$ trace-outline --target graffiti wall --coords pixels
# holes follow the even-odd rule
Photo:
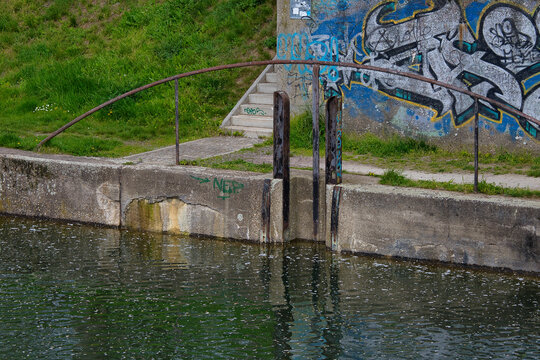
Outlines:
[[[457,86],[487,96],[540,120],[540,1],[395,0],[387,1],[355,0],[313,0],[310,15],[295,20],[283,19],[278,22],[277,55],[279,59],[311,59],[361,63],[417,74]],[[473,98],[451,90],[408,78],[347,68],[327,67],[321,69],[321,82],[326,97],[340,94],[344,99],[344,124],[346,128],[362,131],[395,131],[408,135],[447,139],[451,137],[453,142],[471,137],[474,115],[474,102]],[[504,146],[524,146],[537,150],[540,146],[540,126],[526,119],[509,113],[486,102],[479,101],[480,121],[483,135]],[[283,84],[299,106],[310,99],[311,67],[294,65],[285,67],[282,77]]]

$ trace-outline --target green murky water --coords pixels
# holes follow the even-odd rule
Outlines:
[[[286,248],[138,233],[0,217],[0,359],[138,358],[142,359],[289,358],[429,359],[514,358],[540,359],[540,279],[518,276],[331,254],[319,245],[293,244]]]

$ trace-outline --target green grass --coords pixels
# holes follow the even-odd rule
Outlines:
[[[13,148],[25,150],[31,150],[38,142],[37,138],[32,139],[31,137],[22,137],[22,138],[11,132],[0,133],[0,146]]]
[[[312,111],[306,111],[296,116],[292,117],[290,124],[290,143],[291,149],[302,152],[301,150],[312,150],[313,132],[313,126]],[[319,112],[319,128],[320,148],[324,150],[325,142],[325,124],[324,113]]]
[[[372,165],[383,168],[412,169],[429,172],[439,173],[446,172],[474,172],[474,157],[472,153],[472,145],[469,151],[463,150],[455,151],[447,150],[429,143],[424,140],[401,137],[396,135],[384,138],[368,133],[360,135],[344,132],[342,140],[343,159]],[[511,152],[501,148],[491,152],[480,152],[479,156],[480,172],[497,174],[514,173],[536,177],[540,177],[540,156],[535,156],[523,150]],[[312,148],[312,119],[310,110],[291,118],[291,132],[290,136],[291,152],[294,155],[311,156]],[[321,115],[320,122],[320,144],[321,156],[323,156],[325,147],[325,138],[324,119]]]
[[[368,154],[377,157],[384,157],[399,156],[412,153],[419,154],[424,154],[436,151],[436,147],[428,144],[422,140],[417,140],[409,138],[401,138],[396,135],[388,139],[382,139],[372,134],[368,133],[362,135],[346,134],[343,137],[343,151],[355,154],[355,155]],[[298,150],[312,150],[312,115],[311,111],[305,111],[291,119],[290,134],[290,138],[291,148]],[[324,150],[325,142],[325,121],[323,112],[321,110],[319,118],[319,127],[320,147]]]
[[[470,173],[474,171],[474,157],[471,151],[461,150],[455,151],[447,150],[429,143],[427,141],[400,137],[396,135],[384,138],[368,133],[361,135],[344,132],[342,139],[343,161],[353,161],[382,168],[392,168],[400,170],[411,169],[434,173],[454,172],[459,173]],[[480,173],[504,174],[509,173],[519,174],[534,177],[540,177],[540,156],[536,156],[523,150],[512,152],[500,148],[491,152],[479,152],[479,167]],[[292,156],[312,156],[312,116],[309,110],[291,118],[290,143]],[[324,119],[322,115],[319,120],[320,132],[320,155],[324,157],[325,143],[325,134]],[[258,151],[255,147],[244,151]]]
[[[358,155],[368,154],[377,157],[385,158],[394,157],[400,157],[407,154],[422,155],[430,154],[436,152],[438,148],[433,145],[428,144],[423,140],[417,140],[410,138],[403,138],[395,135],[387,139],[382,139],[370,133],[368,133],[358,136],[359,135],[345,134],[343,137],[343,150]]]
[[[537,157],[533,162],[533,163],[530,168],[530,170],[528,170],[526,174],[529,176],[536,177],[540,177],[540,157]]]
[[[264,173],[269,173],[273,171],[273,164],[257,164],[247,161],[243,159],[225,160],[221,157],[215,157],[215,158],[187,161],[181,161],[179,165],[197,166],[213,168],[217,169],[221,169],[243,171],[255,172]]]
[[[171,75],[220,64],[273,58],[275,49],[275,2],[270,0],[127,0],[120,2],[109,0],[39,0],[33,1],[16,0],[0,3],[0,133],[1,145],[29,149],[33,143],[84,112],[124,92]],[[102,110],[72,127],[54,143],[43,150],[47,151],[100,156],[123,155],[174,142],[174,85],[169,83],[132,96]],[[218,125],[261,70],[256,67],[207,74],[180,80],[180,104],[181,141],[218,134]],[[94,137],[105,141],[92,143],[89,139]]]
[[[458,184],[451,182],[441,182],[422,180],[412,180],[407,178],[397,171],[392,169],[385,172],[380,178],[380,184],[405,187],[410,187],[430,189],[454,191],[459,192],[470,193],[474,192],[474,188],[472,184]],[[478,186],[478,192],[488,195],[503,195],[515,197],[540,198],[540,191],[517,188],[507,188],[488,183],[484,180],[480,180]]]

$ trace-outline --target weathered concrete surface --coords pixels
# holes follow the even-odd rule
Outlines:
[[[2,155],[0,159],[0,213],[45,217],[55,219],[79,221],[114,226],[120,226],[120,193],[119,182],[120,170],[118,166],[88,162],[74,162],[57,159],[48,159],[17,155]]]
[[[121,188],[122,222],[123,226],[134,229],[174,233],[183,233],[207,235],[218,237],[259,241],[261,226],[261,201],[264,180],[268,175],[250,174],[228,171],[219,171],[203,168],[146,166],[123,167],[121,174]]]
[[[325,215],[326,211],[325,206],[325,193],[324,176],[319,180],[319,221],[317,233],[317,238],[314,234],[315,227],[313,220],[313,195],[312,176],[306,175],[301,175],[297,173],[295,177],[291,181],[291,214],[290,218],[291,224],[291,235],[292,239],[297,239],[325,241]]]
[[[11,154],[0,156],[0,213],[85,222],[159,232],[198,234],[226,238],[259,241],[261,226],[261,203],[263,184],[268,175],[227,171],[218,171],[201,168],[140,165],[136,166],[124,166],[105,163],[100,165],[95,158],[87,163],[79,161],[68,161],[66,157],[58,159],[54,156],[39,158]],[[271,191],[273,207],[271,211],[271,240],[277,242],[282,241],[281,190],[281,180],[273,180]]]
[[[260,242],[262,226],[262,197],[264,184],[271,175],[188,167],[175,167],[160,165],[120,165],[105,159],[87,159],[64,156],[37,155],[19,152],[4,154],[0,150],[0,213],[43,217],[170,233],[187,233]],[[391,187],[369,184],[342,185],[343,195],[339,211],[338,250],[506,268],[540,273],[538,240],[540,233],[540,201]],[[311,176],[295,171],[291,183],[289,232],[284,234],[282,212],[282,180],[270,180],[270,242],[280,242],[285,239],[329,240],[332,187],[325,188],[321,180],[319,235],[314,239],[313,232]]]
[[[290,230],[286,231],[283,226],[283,180],[279,179],[272,179],[270,189],[270,233],[266,242],[284,242],[290,240]],[[262,237],[259,237],[260,241],[262,242]],[[262,207],[262,200],[261,205]]]
[[[179,144],[179,154],[181,160],[189,160],[202,159],[229,154],[238,151],[242,149],[249,148],[258,143],[263,141],[256,138],[234,137],[221,136],[217,137],[204,138]],[[174,165],[176,162],[175,145],[166,147],[143,153],[127,156],[117,160],[117,162],[122,163],[130,162],[146,164]]]
[[[532,200],[513,199],[500,197],[469,195],[446,192],[391,187],[378,185],[364,186],[346,186],[342,187],[342,195],[339,211],[338,241],[337,250],[420,259],[435,260],[463,264],[505,268],[525,271],[540,272],[540,202]],[[327,212],[327,245],[330,246],[330,207]],[[332,186],[327,188],[327,202],[331,205],[332,193]]]

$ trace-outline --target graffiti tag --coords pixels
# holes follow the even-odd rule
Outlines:
[[[266,112],[263,110],[257,107],[258,108],[251,108],[249,107],[244,109],[244,112],[249,115],[266,115]]]
[[[225,199],[230,198],[232,194],[236,194],[240,192],[244,188],[244,184],[237,182],[237,181],[220,178],[214,177],[212,181],[210,178],[202,178],[191,176],[191,177],[199,182],[199,184],[203,184],[212,182],[212,189],[218,192],[217,198],[221,199]]]

